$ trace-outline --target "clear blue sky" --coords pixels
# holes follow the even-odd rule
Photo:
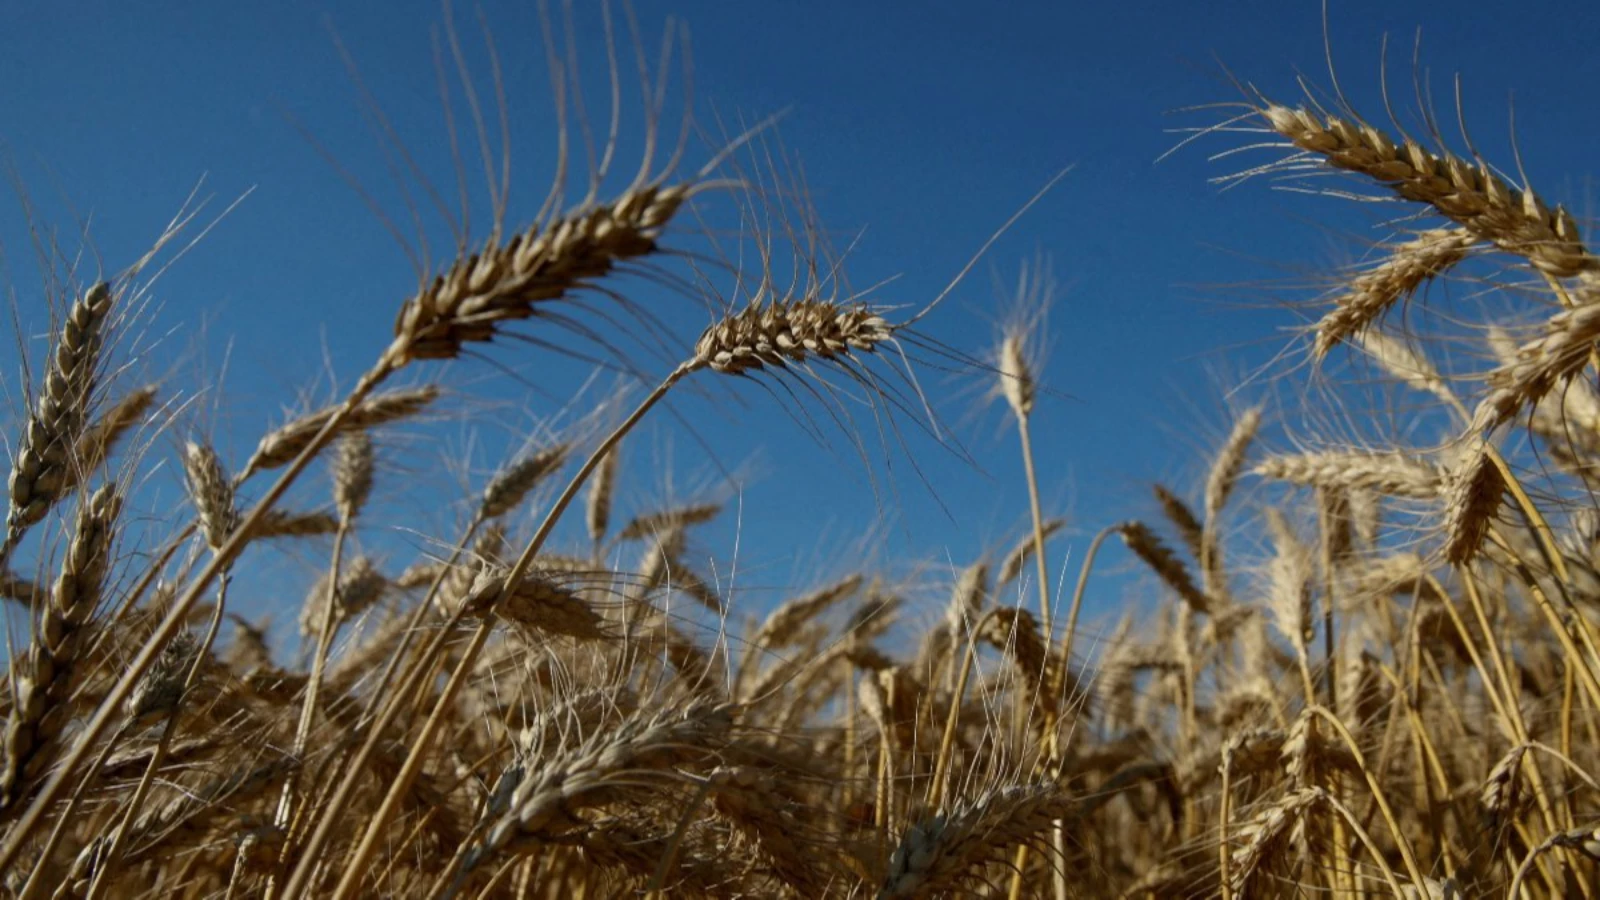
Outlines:
[[[1224,390],[1276,352],[1295,316],[1276,304],[1305,294],[1261,292],[1261,283],[1342,264],[1383,233],[1345,204],[1271,191],[1263,180],[1226,193],[1207,181],[1242,165],[1206,159],[1245,140],[1217,135],[1156,163],[1179,138],[1168,129],[1218,122],[1220,113],[1170,113],[1239,96],[1220,68],[1278,98],[1295,99],[1297,72],[1327,85],[1319,2],[1247,2],[989,3],[722,2],[638,3],[648,47],[655,48],[665,14],[681,16],[691,31],[696,107],[704,123],[791,110],[780,129],[784,145],[803,161],[824,223],[844,234],[866,229],[850,269],[858,286],[898,275],[882,299],[920,305],[936,294],[997,225],[1062,166],[1077,168],[1009,234],[927,323],[929,334],[976,355],[992,344],[997,278],[1008,283],[1035,251],[1050,253],[1063,288],[1053,311],[1047,384],[1070,396],[1043,402],[1036,425],[1047,507],[1072,519],[1073,538],[1056,544],[1055,562],[1108,520],[1154,514],[1146,485],[1157,477],[1192,486],[1225,425]],[[186,388],[225,368],[229,418],[214,425],[221,449],[236,465],[297,389],[318,383],[327,353],[345,384],[379,351],[414,276],[398,246],[291,118],[396,213],[402,210],[328,27],[332,25],[423,170],[448,188],[454,173],[437,125],[440,110],[429,38],[443,12],[430,0],[358,4],[288,0],[267,4],[3,3],[0,33],[0,142],[45,221],[70,234],[75,213],[93,213],[92,241],[112,268],[132,260],[204,173],[215,211],[249,189],[254,192],[159,283],[157,328]],[[1523,161],[1541,191],[1586,213],[1600,121],[1594,111],[1596,9],[1592,2],[1542,2],[1516,12],[1492,3],[1382,3],[1332,2],[1330,35],[1344,90],[1376,120],[1380,40],[1390,35],[1391,82],[1409,99],[1411,39],[1421,25],[1423,57],[1447,106],[1451,74],[1463,74],[1475,137],[1506,167],[1508,98],[1514,97]],[[699,425],[729,467],[760,461],[745,490],[739,561],[751,583],[789,584],[840,572],[839,555],[877,513],[869,482],[846,444],[824,453],[757,391],[743,391],[749,409]],[[990,542],[1016,537],[1027,513],[1014,439],[996,405],[973,417],[973,388],[928,371],[924,382],[985,472],[912,438],[947,515],[900,459],[885,496],[889,554],[966,562]],[[531,217],[549,177],[551,146],[543,47],[533,2],[484,4],[506,71],[515,135],[512,225]],[[517,406],[484,419],[471,462],[482,475],[550,404],[480,360],[453,368],[449,383]],[[636,474],[631,499],[707,483],[712,473],[695,441],[662,416],[634,444],[634,459],[670,452],[674,474]],[[0,243],[24,321],[37,327],[41,300],[20,205],[10,193],[0,206]],[[576,31],[591,103],[605,97],[599,13],[580,3]],[[488,356],[538,384],[570,384],[570,376],[531,349],[506,343]],[[468,429],[447,426],[448,446],[402,447],[394,466],[409,471],[469,443]],[[734,550],[732,528],[708,531],[701,549],[726,561]],[[15,344],[0,342],[7,399],[17,407]],[[455,9],[467,46],[478,46],[473,6]],[[681,302],[675,322],[692,335],[704,314]],[[390,501],[404,503],[410,471],[390,472]]]

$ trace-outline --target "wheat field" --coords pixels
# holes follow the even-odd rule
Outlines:
[[[50,303],[18,304],[19,333],[49,332],[48,351],[26,362],[25,402],[12,412],[0,594],[21,628],[1,697],[0,884],[17,898],[1175,897],[1596,898],[1600,888],[1600,263],[1574,214],[1471,150],[1361,113],[1316,91],[1282,98],[1242,87],[1177,152],[1217,152],[1219,181],[1249,192],[1265,181],[1315,178],[1321,192],[1391,203],[1388,238],[1316,296],[1290,350],[1308,395],[1339,405],[1346,360],[1406,399],[1417,425],[1384,438],[1289,434],[1267,404],[1236,409],[1192,484],[1155,482],[1127,511],[1068,529],[1043,500],[1057,455],[1034,450],[1032,424],[1061,410],[1039,372],[1045,317],[1019,317],[993,346],[949,346],[927,334],[945,295],[893,308],[856,289],[771,121],[724,132],[697,161],[651,115],[638,159],[622,159],[615,115],[603,159],[582,178],[558,171],[542,209],[515,208],[487,166],[495,222],[487,236],[459,243],[392,307],[394,329],[337,401],[266,423],[216,416],[239,435],[193,428],[184,399],[124,368],[166,259],[208,251],[188,210],[137,260],[68,267]],[[1021,456],[1029,501],[1022,539],[908,585],[899,573],[865,567],[752,609],[697,564],[692,542],[731,510],[714,499],[625,508],[619,498],[654,479],[630,441],[685,392],[783,406],[802,433],[849,448],[840,459],[912,453],[901,432],[944,433],[927,395],[931,372],[955,369],[985,381]],[[629,377],[604,415],[548,428],[491,476],[465,486],[443,471],[429,487],[466,510],[452,531],[416,536],[414,559],[369,555],[361,536],[418,531],[370,499],[394,477],[383,450],[462,399],[438,374],[441,364],[556,350]],[[1137,561],[1141,611],[1095,631],[1084,601],[1108,541]],[[287,647],[230,607],[230,596],[269,590],[298,629]],[[175,522],[140,507],[156,471],[180,471],[188,503]],[[632,293],[641,273],[705,319],[686,334]],[[1029,267],[1013,298],[1023,310],[1046,302],[1047,273]],[[287,554],[316,561],[312,578],[286,580],[270,561]],[[1445,284],[1464,285],[1475,301],[1450,305]]]

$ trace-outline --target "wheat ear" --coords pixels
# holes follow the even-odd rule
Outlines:
[[[1584,246],[1576,220],[1562,207],[1549,208],[1535,193],[1511,187],[1483,162],[1471,163],[1446,152],[1435,153],[1408,138],[1398,143],[1376,127],[1331,115],[1320,117],[1306,110],[1268,103],[1259,110],[1268,127],[1304,151],[1322,157],[1329,165],[1366,176],[1389,187],[1406,200],[1423,203],[1482,239],[1508,252],[1525,257],[1535,268],[1556,278],[1570,278],[1600,268],[1600,261]]]
[[[18,443],[9,477],[9,502],[4,543],[0,545],[0,567],[7,561],[11,549],[28,528],[40,521],[61,497],[72,478],[71,469],[80,462],[72,457],[81,439],[100,360],[104,327],[114,301],[110,285],[100,282],[73,303],[54,346],[37,401],[30,410]]]
[[[1321,360],[1338,344],[1364,332],[1399,301],[1410,297],[1426,283],[1446,272],[1464,259],[1477,240],[1469,231],[1459,228],[1425,230],[1411,240],[1398,244],[1380,264],[1354,277],[1347,290],[1335,300],[1335,306],[1318,321],[1312,351],[1313,359]]]
[[[106,485],[83,499],[79,508],[72,538],[30,644],[21,674],[15,680],[13,707],[6,726],[4,766],[0,771],[0,816],[10,817],[53,761],[54,750],[66,726],[70,711],[66,703],[84,627],[89,623],[100,600],[108,568],[115,523],[123,501],[113,485]]]
[[[1191,608],[1198,613],[1210,612],[1211,600],[1194,582],[1188,570],[1171,550],[1143,522],[1127,521],[1116,527],[1128,548],[1137,556]]]
[[[1369,490],[1383,495],[1432,500],[1439,497],[1445,481],[1445,473],[1439,466],[1414,455],[1398,452],[1341,451],[1278,456],[1266,459],[1255,468],[1255,474],[1303,486],[1352,490]]]

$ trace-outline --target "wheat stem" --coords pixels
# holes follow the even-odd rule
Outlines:
[[[366,864],[400,799],[420,770],[426,750],[472,663],[486,642],[495,620],[491,610],[475,633],[417,737],[401,769],[377,810],[371,817],[362,838],[355,851],[346,863],[342,877],[333,894],[333,900],[348,900],[358,890]],[[696,368],[687,362],[672,371],[596,449],[568,484],[505,577],[505,584],[516,585],[526,575],[535,557],[553,530],[555,525],[604,456],[660,401],[675,384]]]

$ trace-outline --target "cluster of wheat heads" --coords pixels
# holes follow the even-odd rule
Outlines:
[[[0,781],[0,867],[6,892],[23,897],[788,897],[927,897],[1594,896],[1600,721],[1600,519],[1592,499],[1600,442],[1595,346],[1600,274],[1572,216],[1480,162],[1374,128],[1354,115],[1255,99],[1244,118],[1284,154],[1254,172],[1342,169],[1417,213],[1374,264],[1348,274],[1311,333],[1314,357],[1361,351],[1407,388],[1437,400],[1450,429],[1437,443],[1262,451],[1270,421],[1255,407],[1236,416],[1192,492],[1157,483],[1149,517],[1108,523],[1085,547],[1070,594],[1055,595],[1050,549],[1065,529],[1042,508],[1030,423],[1040,411],[1036,319],[1005,331],[986,372],[1017,430],[1030,503],[1021,541],[932,582],[943,611],[914,633],[916,586],[891,573],[843,573],[756,615],[697,566],[691,541],[722,509],[712,502],[619,513],[625,436],[681,384],[759,384],[803,421],[853,390],[892,417],[922,408],[907,348],[938,351],[894,317],[852,298],[809,226],[761,235],[758,272],[742,272],[702,333],[660,371],[626,417],[531,448],[472,491],[460,527],[403,568],[361,552],[361,536],[415,525],[374,519],[380,448],[391,431],[448,402],[428,368],[515,332],[550,345],[657,323],[617,276],[647,265],[698,288],[715,280],[706,261],[666,250],[712,175],[646,165],[626,188],[567,206],[556,195],[527,227],[462,251],[401,304],[390,343],[344,399],[271,428],[234,468],[152,388],[113,379],[116,330],[142,290],[133,274],[72,292],[12,435],[0,592],[29,628],[9,657]],[[1481,334],[1498,363],[1477,374],[1436,369],[1428,336],[1385,333],[1385,313],[1483,258],[1493,258],[1510,300],[1549,301],[1535,327],[1490,321]],[[296,598],[302,648],[279,648],[228,609],[235,573],[287,547],[323,562]],[[1115,537],[1149,574],[1151,615],[1090,640],[1078,623],[1102,544]],[[164,464],[180,469],[192,512],[153,537],[132,512],[143,471]],[[802,262],[793,280],[771,274],[784,236]],[[1039,303],[1051,285],[1036,269],[1020,285],[1025,302]],[[313,466],[331,474],[325,498],[305,489]]]

